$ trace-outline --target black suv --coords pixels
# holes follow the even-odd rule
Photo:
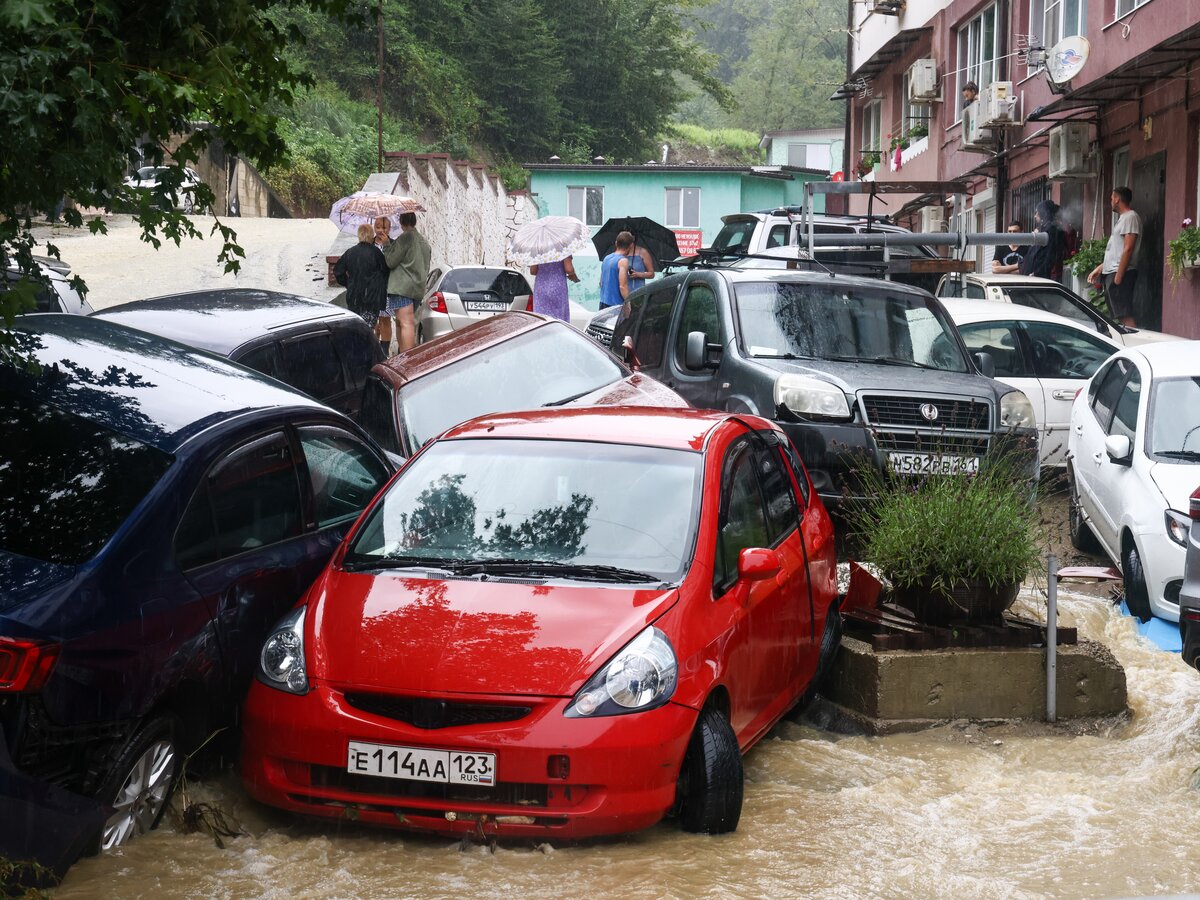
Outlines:
[[[925,291],[875,279],[804,272],[700,267],[659,280],[631,295],[610,339],[610,348],[643,372],[659,379],[697,407],[752,413],[778,421],[796,445],[823,500],[828,504],[857,495],[851,473],[863,453],[876,465],[903,473],[926,474],[975,469],[989,448],[1020,453],[1032,476],[1037,474],[1037,444],[1031,405],[1023,393],[981,374],[992,367],[985,353],[972,357],[940,303]],[[605,329],[598,321],[588,332],[598,338]]]
[[[251,289],[222,289],[176,294],[134,301],[103,309],[93,315],[223,356],[296,388],[355,419],[359,414],[364,383],[372,366],[383,359],[377,338],[362,319],[344,308],[329,303],[280,292]]]

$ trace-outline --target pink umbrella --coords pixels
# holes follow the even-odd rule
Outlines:
[[[394,230],[399,228],[398,218],[402,212],[424,212],[425,208],[415,199],[386,193],[362,191],[340,199],[333,204],[329,218],[342,231],[354,233],[360,224],[373,224],[376,218],[383,217],[390,219]]]

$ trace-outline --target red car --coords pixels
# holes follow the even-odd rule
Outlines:
[[[837,650],[835,549],[830,521],[788,439],[775,424],[754,416],[684,410],[619,407],[547,410],[491,416],[461,424],[421,450],[373,502],[303,600],[266,640],[244,715],[242,779],[254,799],[294,812],[433,832],[569,839],[643,829],[674,813],[688,831],[719,833],[736,828],[742,804],[742,755],[803,698]]]

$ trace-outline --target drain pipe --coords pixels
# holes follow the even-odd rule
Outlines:
[[[1058,563],[1056,555],[1052,552],[1048,557],[1047,621],[1046,630],[1046,718],[1049,723],[1056,723],[1056,683],[1057,613]]]

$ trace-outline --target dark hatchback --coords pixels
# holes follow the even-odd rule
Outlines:
[[[225,289],[160,296],[109,307],[93,315],[224,356],[294,387],[353,418],[359,413],[363,385],[372,366],[383,359],[377,338],[361,318],[343,308],[325,302],[279,292],[251,289]]]
[[[251,673],[267,628],[302,594],[392,470],[383,453],[349,419],[286,387],[215,356],[97,318],[32,314],[14,325],[18,348],[38,362],[36,375],[22,367],[0,366],[0,738],[22,776],[69,789],[115,808],[103,831],[109,847],[156,824],[186,753],[230,717]]]
[[[798,450],[826,506],[861,495],[855,469],[865,464],[903,474],[932,475],[960,470],[975,471],[989,451],[1016,455],[1033,480],[1037,473],[1037,447],[1032,408],[1025,394],[981,373],[992,360],[969,354],[951,320],[936,299],[921,289],[876,279],[795,271],[702,267],[666,277],[630,295],[627,315],[600,314],[587,333],[602,343],[610,327],[609,346],[642,374],[658,379],[695,407],[756,414],[779,422]]]

